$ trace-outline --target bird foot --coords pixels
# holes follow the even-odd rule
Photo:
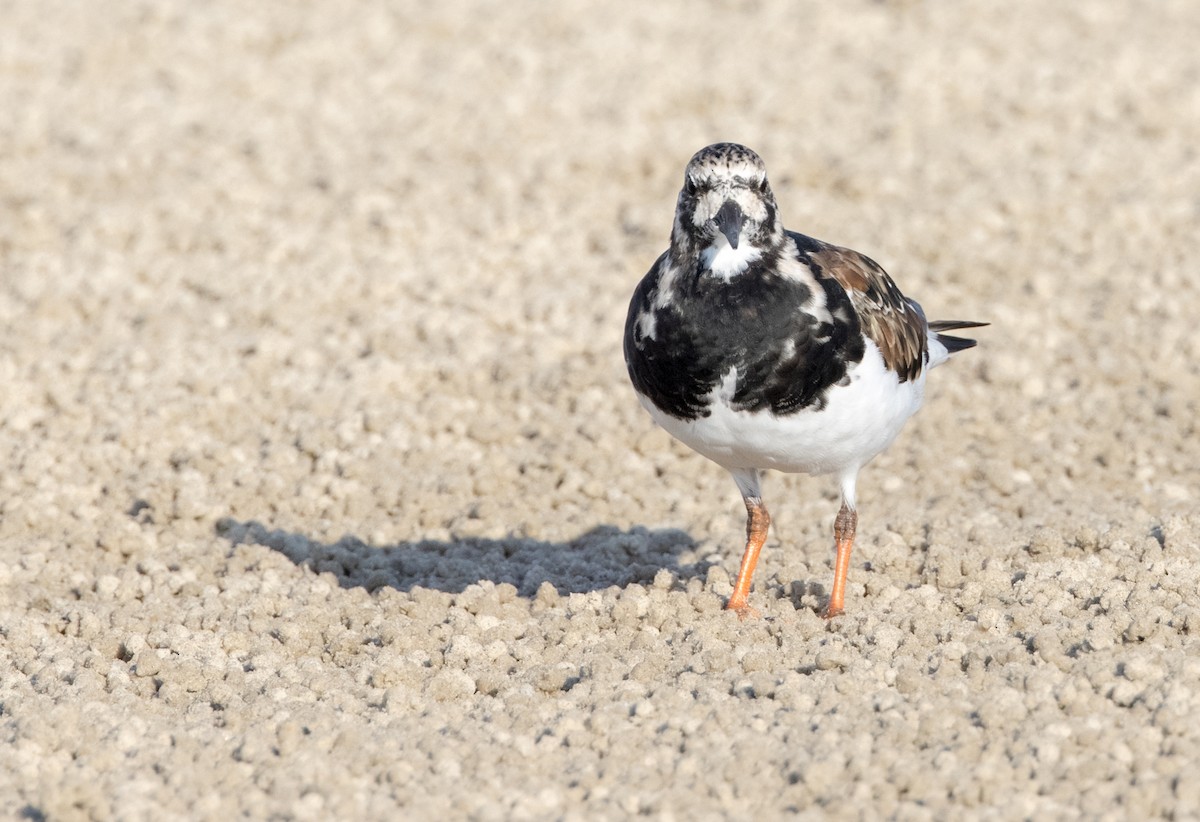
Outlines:
[[[821,615],[823,619],[829,620],[841,615],[844,613],[843,607],[835,607],[832,605],[828,605]]]
[[[740,621],[745,621],[748,619],[757,619],[761,618],[761,613],[755,608],[751,606],[745,601],[737,602],[731,599],[725,609],[736,613]]]

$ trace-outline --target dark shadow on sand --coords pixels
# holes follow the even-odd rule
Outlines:
[[[348,534],[334,543],[323,543],[300,533],[269,529],[257,521],[240,521],[226,517],[217,523],[216,532],[235,547],[240,544],[261,545],[277,551],[299,566],[334,574],[343,588],[361,587],[371,591],[388,587],[407,592],[417,587],[459,594],[468,586],[483,581],[514,584],[521,596],[530,597],[547,581],[561,594],[588,592],[635,583],[649,584],[663,568],[682,580],[706,577],[709,562],[680,563],[681,554],[694,550],[696,543],[686,532],[676,529],[650,530],[638,527],[623,531],[613,526],[597,526],[567,542],[548,542],[517,536],[495,539],[465,537],[454,541],[425,540],[374,546]]]

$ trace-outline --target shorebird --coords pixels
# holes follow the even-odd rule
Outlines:
[[[835,476],[841,484],[841,505],[832,527],[836,546],[834,578],[824,617],[841,615],[857,520],[855,485],[860,469],[892,443],[906,422],[921,406],[927,372],[976,342],[944,333],[987,323],[927,320],[919,304],[905,297],[885,271],[867,256],[783,228],[760,155],[736,143],[717,143],[697,152],[688,164],[676,208],[670,245],[636,287],[627,316],[623,348],[630,378],[641,402],[656,422],[677,439],[730,472],[745,502],[748,535],[734,590],[726,606],[744,618],[758,613],[748,604],[752,576],[771,521],[760,490],[765,469]]]

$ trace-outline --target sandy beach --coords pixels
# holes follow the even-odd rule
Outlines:
[[[723,2],[708,4],[65,3],[6,2],[0,45],[0,513],[0,817],[22,820],[298,819],[1194,819],[1200,817],[1200,263],[1200,6],[1186,0],[992,4]],[[745,622],[722,610],[741,556],[745,512],[730,476],[657,430],[630,389],[620,348],[632,288],[666,246],[684,166],[698,148],[721,139],[742,142],[763,155],[787,227],[870,255],[933,317],[989,321],[978,346],[930,375],[925,407],[859,478],[859,530],[843,618],[821,620],[832,577],[835,480],[771,473],[764,489],[775,522],[751,594],[763,617]]]

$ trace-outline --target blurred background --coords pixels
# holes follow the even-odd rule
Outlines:
[[[944,469],[949,493],[1046,522],[1111,518],[1113,503],[1149,519],[1194,501],[1198,345],[1190,320],[1198,301],[1190,260],[1197,218],[1198,17],[1187,3],[1090,2],[1065,6],[919,3],[783,4],[484,6],[452,4],[139,4],[10,4],[0,61],[2,211],[4,435],[19,470],[6,473],[7,498],[35,521],[5,516],[5,529],[59,530],[62,513],[131,499],[282,520],[325,533],[351,529],[385,540],[476,530],[497,535],[523,529],[557,537],[597,522],[693,525],[695,512],[669,516],[657,494],[679,506],[727,481],[680,450],[663,461],[628,457],[674,448],[651,430],[626,388],[618,345],[632,286],[665,246],[682,168],[695,149],[717,140],[743,141],[765,156],[787,226],[874,256],[932,316],[991,320],[981,348],[933,378],[929,406],[879,470],[864,474],[866,506],[877,506],[889,477],[920,490]],[[313,469],[291,483],[275,469],[300,462]],[[784,484],[805,496],[825,486]]]

